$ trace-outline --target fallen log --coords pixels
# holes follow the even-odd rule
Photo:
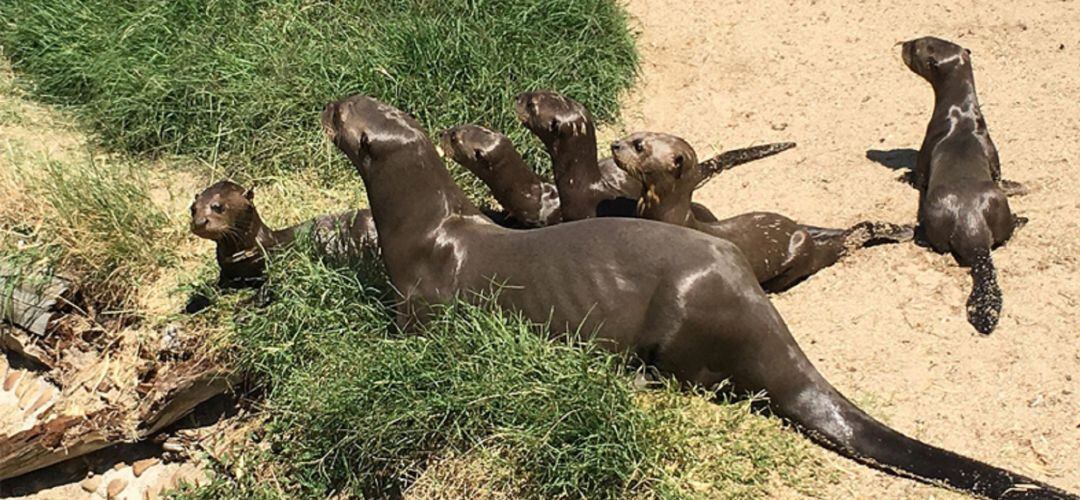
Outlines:
[[[53,414],[30,428],[8,436],[0,436],[0,481],[8,479],[117,444],[137,442],[146,439],[191,413],[196,407],[214,397],[228,392],[240,380],[237,375],[206,360],[198,360],[179,364],[150,383],[150,389],[136,409],[108,408],[83,415]]]

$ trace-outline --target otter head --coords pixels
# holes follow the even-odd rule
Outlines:
[[[218,241],[230,236],[238,238],[246,233],[255,215],[255,208],[253,203],[254,193],[253,189],[246,189],[239,185],[229,181],[220,181],[209,187],[196,196],[190,208],[191,218],[191,231],[201,238]]]
[[[644,191],[642,197],[643,202],[655,204],[659,202],[661,196],[694,188],[700,180],[696,155],[692,147],[683,139],[668,134],[645,132],[638,132],[611,144],[613,159],[617,166],[642,183]]]
[[[413,117],[395,108],[363,95],[355,95],[344,99],[327,104],[321,115],[322,126],[329,139],[350,158],[362,177],[366,178],[373,173],[372,168],[373,161],[383,158],[401,150],[403,146],[415,145],[421,146],[430,144],[423,129]]]
[[[593,124],[592,118],[587,109],[581,104],[574,100],[551,91],[523,92],[515,98],[515,113],[524,126],[541,139],[544,144],[550,148],[556,139],[585,134]]]
[[[915,73],[921,76],[932,84],[941,78],[947,76],[956,69],[970,64],[970,51],[958,45],[943,39],[932,37],[923,37],[902,43],[902,58],[907,67]]]
[[[513,149],[512,143],[505,136],[478,125],[467,124],[458,126],[448,129],[441,134],[440,145],[444,153],[479,177],[484,178],[497,173],[496,159],[504,155],[507,148]]]

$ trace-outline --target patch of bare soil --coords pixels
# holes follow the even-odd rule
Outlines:
[[[844,227],[866,219],[914,223],[917,192],[897,180],[919,146],[933,105],[931,87],[903,66],[896,42],[929,34],[950,39],[971,49],[982,108],[1001,154],[1004,177],[1027,184],[1032,193],[1009,200],[1015,212],[1032,220],[993,255],[1005,297],[1001,325],[988,338],[976,334],[965,319],[964,303],[971,286],[970,276],[950,258],[910,244],[883,246],[863,250],[774,299],[798,341],[824,375],[848,396],[897,429],[924,441],[1039,478],[1076,493],[1080,489],[1080,272],[1080,181],[1073,171],[1080,148],[1080,77],[1080,5],[1074,2],[1023,1],[991,6],[976,2],[945,3],[917,0],[911,2],[632,0],[627,3],[641,30],[642,82],[625,100],[624,123],[601,132],[603,140],[636,130],[668,131],[687,138],[704,158],[720,150],[764,142],[797,141],[798,149],[730,171],[700,190],[696,198],[722,216],[757,210],[775,211],[812,225]],[[881,474],[836,457],[845,479],[820,496],[871,498],[941,497],[944,491]],[[867,159],[884,155],[886,165]]]

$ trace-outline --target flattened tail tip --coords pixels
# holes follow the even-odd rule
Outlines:
[[[987,335],[993,332],[999,321],[1003,304],[1002,291],[996,280],[996,273],[987,251],[985,256],[981,255],[977,257],[972,267],[973,287],[966,304],[968,321],[980,334]]]

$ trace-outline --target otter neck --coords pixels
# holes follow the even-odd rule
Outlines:
[[[256,209],[252,206],[250,214],[242,228],[239,228],[239,236],[232,238],[223,238],[216,241],[216,254],[219,265],[223,268],[237,263],[260,259],[264,249],[269,249],[281,244],[280,237],[264,223]]]
[[[469,216],[481,216],[480,211],[471,203],[443,165],[430,143],[419,143],[417,148],[403,147],[398,151],[383,157],[371,159],[371,167],[361,170],[378,236],[378,244],[391,276],[410,276],[410,263],[415,261],[418,252],[432,252],[438,229],[448,221]]]
[[[560,194],[563,215],[566,220],[574,220],[596,216],[596,205],[600,200],[595,199],[587,194],[590,189],[601,182],[601,175],[599,171],[594,127],[591,123],[587,123],[583,134],[573,134],[555,139],[548,149],[552,159],[555,182]]]
[[[978,104],[972,68],[970,63],[966,63],[954,69],[947,75],[931,83],[935,94],[935,115],[939,112],[947,112],[951,106],[969,102],[977,110]]]
[[[658,192],[652,187],[644,184],[643,193],[638,202],[637,209],[639,216],[650,219],[686,227],[694,228],[699,225],[699,221],[695,218],[691,209],[692,190],[665,192]]]
[[[530,193],[541,192],[543,180],[528,167],[520,156],[514,153],[491,167],[498,173],[488,183],[496,200],[505,208],[512,212],[536,212],[540,207],[524,206],[530,204]],[[538,198],[535,203],[539,203]]]

